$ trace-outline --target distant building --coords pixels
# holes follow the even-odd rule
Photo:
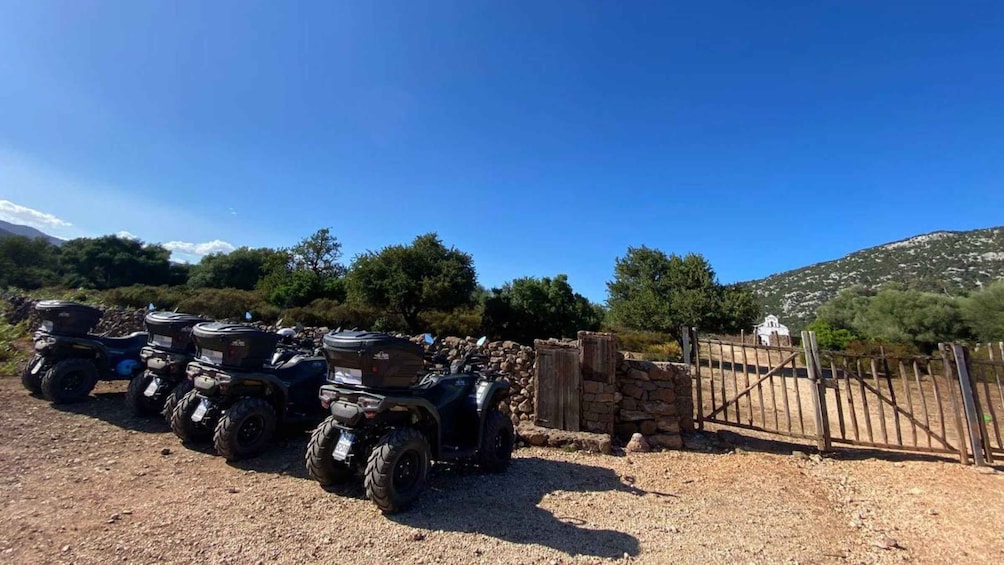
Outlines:
[[[787,326],[780,323],[778,317],[773,315],[767,315],[763,323],[756,325],[755,328],[759,343],[766,345],[790,345],[790,335]]]

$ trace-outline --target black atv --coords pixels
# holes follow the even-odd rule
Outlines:
[[[313,433],[306,455],[306,467],[310,476],[326,487],[346,481],[356,474],[362,474],[367,496],[386,514],[408,507],[422,492],[432,461],[473,463],[488,472],[503,471],[510,462],[515,436],[512,421],[497,408],[509,393],[509,382],[497,379],[501,374],[484,370],[485,358],[471,351],[446,371],[428,373],[419,381],[423,366],[423,349],[420,345],[384,334],[360,332],[330,333],[323,338],[323,349],[328,365],[328,384],[320,388],[320,399],[332,413]],[[482,346],[486,338],[481,338],[477,345]]]
[[[187,366],[187,375],[195,387],[182,397],[171,416],[171,428],[185,443],[213,438],[215,450],[229,461],[255,456],[266,448],[279,425],[302,424],[309,427],[323,418],[326,412],[317,399],[317,391],[325,381],[326,365],[308,340],[294,342],[289,328],[277,333],[268,333],[249,326],[220,323],[203,323],[195,326],[192,333],[197,349],[197,359]]]
[[[43,323],[33,337],[35,353],[22,373],[22,385],[34,394],[40,394],[53,403],[68,403],[83,400],[90,394],[98,380],[128,380],[143,370],[140,353],[147,340],[147,333],[136,332],[128,336],[115,338],[89,334],[97,325],[102,315],[100,309],[73,302],[44,299],[34,307]]]
[[[127,403],[135,415],[148,415],[160,413],[169,421],[175,407],[181,398],[192,389],[192,382],[187,378],[185,370],[188,363],[195,358],[195,345],[191,335],[194,324],[210,321],[204,318],[188,314],[173,312],[149,312],[144,319],[149,336],[147,346],[141,350],[140,356],[146,367],[145,371],[131,380],[126,395]]]

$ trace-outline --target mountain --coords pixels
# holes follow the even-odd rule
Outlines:
[[[28,237],[33,239],[42,238],[56,245],[61,245],[64,240],[51,236],[32,227],[15,224],[0,220],[0,237],[13,236],[15,235]]]
[[[1004,226],[967,231],[938,231],[854,252],[842,258],[809,266],[744,283],[763,299],[766,313],[778,314],[782,321],[794,329],[803,327],[814,318],[816,309],[844,288],[855,285],[877,289],[888,283],[902,283],[920,290],[955,294],[960,291],[978,288],[993,280],[1004,278]]]

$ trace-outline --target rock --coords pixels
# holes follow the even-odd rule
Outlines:
[[[518,405],[517,410],[521,412],[527,413],[531,413],[533,410],[533,403],[530,399],[526,399]]]
[[[680,422],[678,418],[672,417],[660,418],[656,420],[657,428],[660,431],[665,433],[678,434],[680,433]]]
[[[417,532],[412,534],[409,538],[412,541],[421,541],[426,539],[426,535],[425,534],[420,532]]]
[[[636,368],[631,368],[628,372],[628,378],[636,380],[645,381],[649,381],[649,372]]]
[[[817,454],[811,454],[809,457],[810,461],[814,463],[819,464],[823,462],[823,459],[821,455]]]
[[[874,546],[884,550],[902,549],[897,540],[893,538],[886,537],[877,541],[873,544]]]
[[[637,399],[641,399],[644,393],[644,391],[639,387],[630,383],[626,383],[622,385],[621,390],[622,394],[628,397]]]
[[[651,447],[643,435],[639,433],[634,433],[624,450],[629,453],[642,452],[647,452],[651,451]]]
[[[678,434],[656,434],[649,437],[648,439],[651,445],[665,449],[681,449],[683,445],[682,437]]]
[[[531,425],[527,425],[522,421],[517,430],[518,435],[528,444],[534,446],[543,446],[547,444],[547,434],[545,429]]]
[[[809,457],[807,453],[798,450],[794,450],[791,454],[795,458],[799,460],[803,460],[808,461]]]
[[[676,410],[674,405],[658,401],[650,401],[648,402],[643,402],[641,408],[645,411],[653,415],[664,416],[676,416]]]
[[[531,445],[540,446],[546,445],[553,447],[569,448],[574,450],[579,449],[607,454],[612,453],[612,440],[608,434],[581,432],[571,432],[540,427],[528,422],[521,422],[516,430],[518,435]]]
[[[619,413],[620,420],[623,422],[630,422],[646,420],[651,419],[651,415],[645,412],[632,410],[626,410],[622,409]]]
[[[656,433],[658,428],[656,422],[651,420],[645,420],[639,423],[639,429],[642,435],[652,435]]]
[[[649,394],[649,399],[671,403],[675,402],[676,397],[674,391],[670,389],[661,388],[653,391]]]
[[[161,449],[160,453],[165,456],[168,455],[170,455],[172,452],[171,448],[166,447]]]

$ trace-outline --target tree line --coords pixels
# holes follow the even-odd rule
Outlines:
[[[898,284],[890,284],[876,291],[857,286],[845,289],[818,309],[816,318],[807,328],[816,331],[820,346],[827,349],[860,349],[865,341],[888,343],[906,347],[907,352],[932,353],[940,343],[957,342],[993,342],[1004,341],[1004,279],[965,295],[958,296],[920,291]]]
[[[342,262],[342,245],[329,228],[321,229],[288,248],[239,248],[231,252],[206,255],[195,265],[171,263],[169,251],[160,245],[112,236],[74,239],[57,246],[44,240],[15,237],[0,238],[0,288],[41,289],[69,288],[69,297],[96,298],[110,304],[142,308],[148,304],[220,318],[234,318],[249,309],[257,319],[274,320],[280,317],[305,324],[465,335],[487,333],[490,337],[529,343],[538,338],[573,337],[578,330],[609,330],[647,332],[678,340],[680,326],[698,326],[707,331],[733,333],[752,326],[762,313],[755,295],[739,285],[720,285],[708,260],[696,254],[681,256],[646,247],[629,248],[625,256],[616,259],[606,304],[594,304],[573,289],[564,273],[549,277],[519,277],[491,289],[479,285],[472,255],[444,244],[435,232],[417,236],[413,241],[359,254],[348,264]]]

